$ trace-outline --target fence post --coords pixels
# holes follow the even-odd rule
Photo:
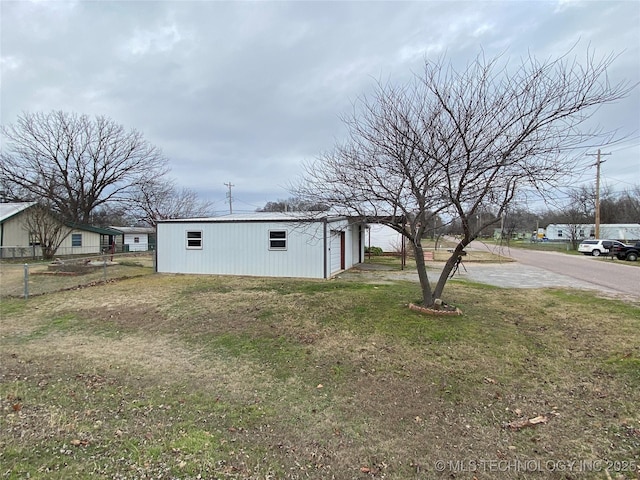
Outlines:
[[[29,279],[29,266],[26,262],[24,265],[24,298],[28,300],[29,294],[29,289],[28,285]]]

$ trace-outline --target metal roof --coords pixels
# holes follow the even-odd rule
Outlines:
[[[151,227],[134,227],[114,226],[109,226],[109,228],[119,231],[120,233],[131,234],[140,233],[144,233],[151,234],[155,232],[155,228]]]
[[[162,220],[157,223],[184,223],[188,222],[201,223],[248,222],[293,222],[316,221],[333,221],[346,218],[345,216],[331,215],[326,212],[310,212],[259,212],[244,214],[232,214],[214,217],[188,218]]]
[[[14,203],[0,203],[0,223],[4,222],[10,218],[27,209],[36,204],[36,202],[18,202]]]
[[[96,227],[89,225],[83,224],[79,224],[71,222],[68,222],[64,224],[73,229],[86,231],[103,235],[120,235],[123,233],[119,231],[111,228]]]
[[[0,203],[0,223],[2,223],[36,204],[38,202],[16,202],[12,203]],[[119,235],[124,232],[110,228],[104,228],[83,224],[78,224],[71,222],[67,222],[64,224],[71,228],[79,230],[87,231],[104,235]]]

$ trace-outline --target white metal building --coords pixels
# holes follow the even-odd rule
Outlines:
[[[123,235],[123,250],[132,252],[137,251],[144,251],[153,250],[155,246],[155,242],[153,240],[153,236],[155,232],[155,229],[151,227],[134,227],[110,226],[110,228],[120,231]]]
[[[392,228],[386,225],[372,223],[367,226],[367,230],[366,247],[379,247],[385,252],[399,253],[403,251],[403,243],[404,241],[402,235]]]
[[[361,262],[364,257],[364,237],[365,225],[343,216],[332,216],[325,213],[304,212],[262,213],[231,215],[210,218],[178,219],[159,221],[157,227],[157,271],[163,273],[210,274],[314,278],[328,278]]]

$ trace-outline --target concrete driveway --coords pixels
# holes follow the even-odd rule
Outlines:
[[[548,288],[557,287],[587,290],[597,293],[602,296],[630,301],[634,303],[640,302],[640,267],[623,261],[565,254],[557,252],[544,252],[520,249],[510,249],[474,242],[467,248],[479,250],[488,250],[509,258],[513,261],[486,263],[463,262],[453,278],[464,279],[505,288]],[[361,264],[356,268],[361,274],[369,270],[372,277],[379,279],[419,281],[415,270],[405,271],[379,271],[387,269],[374,264]],[[444,264],[428,262],[427,267],[430,280],[435,283]],[[348,277],[349,273],[345,272],[338,277]]]
[[[511,262],[488,264],[463,264],[467,270],[460,268],[456,276],[501,287],[520,288],[564,287],[597,291],[604,295],[640,301],[640,267],[623,261],[579,255],[569,255],[557,252],[547,252],[519,249],[509,249],[473,242],[469,248],[489,250],[515,260]]]

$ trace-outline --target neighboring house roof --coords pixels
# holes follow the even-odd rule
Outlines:
[[[0,203],[0,223],[2,223],[36,204],[36,202],[18,202],[14,203]]]
[[[90,226],[90,225],[71,223],[73,222],[69,222],[65,224],[71,228],[78,230],[89,231],[87,232],[97,233],[103,235],[121,235],[123,232],[110,228],[105,228]]]
[[[155,228],[151,227],[131,227],[113,226],[109,226],[110,229],[113,229],[125,234],[151,234],[155,233]]]
[[[7,220],[26,210],[36,204],[38,202],[17,202],[13,203],[0,203],[0,223],[3,223]],[[67,222],[66,225],[71,228],[107,235],[117,235],[122,233],[118,231],[108,228],[103,228],[82,224],[78,224],[71,222]]]
[[[258,212],[246,214],[232,214],[215,217],[193,218],[188,218],[161,220],[157,223],[201,222],[215,223],[234,222],[278,222],[276,221],[289,222],[322,221],[326,220],[330,221],[344,219],[346,216],[336,215],[331,215],[326,212],[310,212]]]

